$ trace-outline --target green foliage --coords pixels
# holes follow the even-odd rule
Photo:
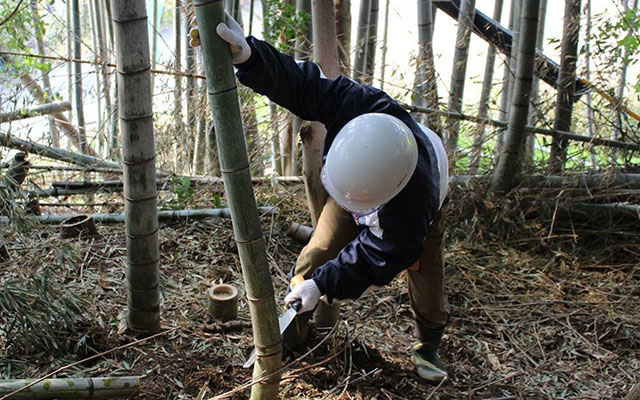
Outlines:
[[[0,0],[0,21],[6,21],[0,28],[0,43],[2,43],[2,47],[10,51],[31,53],[32,51],[29,45],[34,40],[33,34],[36,27],[30,5],[30,1],[26,0],[19,5],[15,0]],[[12,72],[16,74],[32,71],[36,69],[46,72],[51,69],[51,64],[32,57],[27,57],[12,65],[4,72]],[[41,37],[45,37],[48,27],[42,19],[40,19],[37,27],[40,33]],[[55,1],[51,0],[46,2],[52,5]],[[17,12],[11,16],[11,15],[18,5]]]
[[[265,7],[264,26],[265,30],[264,35],[266,40],[276,46],[279,51],[290,54],[294,52],[294,45],[296,37],[302,32],[311,21],[311,17],[307,14],[303,12],[297,13],[295,6],[284,1],[278,0],[263,0],[263,6]]]
[[[174,196],[168,205],[172,209],[184,209],[193,203],[194,197],[195,192],[191,184],[191,181],[186,177],[173,177],[169,180],[169,184],[171,188],[171,192]]]
[[[640,12],[629,9],[620,15],[618,19],[613,19],[605,18],[600,21],[598,32],[594,33],[590,39],[594,41],[598,51],[607,55],[612,63],[625,63],[631,65],[636,64],[640,56]],[[640,92],[640,79],[637,79],[634,85],[637,92]]]

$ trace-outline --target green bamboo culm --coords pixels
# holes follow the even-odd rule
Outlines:
[[[235,237],[242,267],[247,299],[251,314],[255,349],[258,357],[254,367],[253,376],[255,380],[269,375],[268,379],[252,386],[251,399],[257,400],[276,399],[278,395],[279,375],[278,371],[281,365],[282,349],[277,317],[273,286],[269,270],[264,241],[250,175],[249,164],[244,136],[235,77],[233,72],[229,45],[217,35],[216,28],[219,23],[224,22],[224,4],[222,0],[194,0],[195,11],[198,22],[209,100],[212,107],[220,165],[232,218]]]
[[[134,331],[153,332],[159,331],[160,327],[159,256],[158,236],[157,197],[151,89],[151,70],[147,24],[146,5],[144,0],[114,0],[112,4],[112,12],[115,29],[115,39],[120,127],[122,134],[123,175],[124,185],[126,246],[127,252],[128,309],[127,318],[128,327]]]

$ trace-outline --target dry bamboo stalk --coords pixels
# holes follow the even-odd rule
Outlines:
[[[56,102],[42,104],[28,108],[5,113],[0,113],[0,123],[10,122],[16,120],[25,119],[67,111],[71,109],[71,103],[66,101]]]
[[[83,166],[113,168],[120,168],[119,164],[114,162],[105,160],[86,154],[80,154],[39,144],[18,138],[4,133],[0,133],[0,146],[22,150],[48,158]],[[61,113],[56,115],[63,116]]]
[[[233,215],[229,208],[218,208],[214,209],[176,210],[157,210],[157,221],[161,222],[185,219],[188,220],[198,220],[212,218],[229,218]],[[89,215],[96,223],[124,223],[126,217],[125,213],[98,213]],[[58,224],[77,215],[65,215],[49,214],[51,215],[29,216],[27,217],[30,221],[45,224]],[[257,209],[260,216],[278,214],[278,207],[258,207]],[[8,217],[0,217],[0,223],[9,223]]]
[[[282,349],[277,317],[273,284],[271,280],[264,239],[261,228],[250,176],[250,169],[243,132],[236,82],[232,67],[229,46],[215,32],[217,25],[225,20],[223,3],[219,0],[194,0],[196,15],[199,22],[199,28],[210,102],[215,119],[216,137],[221,169],[225,185],[225,192],[229,201],[235,237],[241,262],[247,297],[251,315],[255,347],[258,358],[254,366],[253,378],[273,374],[268,379],[252,387],[251,398],[255,400],[277,399],[280,376],[278,372],[281,365]]]
[[[418,0],[417,6],[418,10],[418,37],[419,43],[417,64],[414,85],[414,93],[412,97],[412,104],[416,106],[427,106],[434,109],[438,107],[437,84],[435,74],[435,70],[433,52],[433,5],[431,0]],[[434,125],[430,119],[418,114],[414,119],[433,127]],[[440,129],[435,130],[440,131]]]

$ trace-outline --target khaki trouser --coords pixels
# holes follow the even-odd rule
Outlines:
[[[436,216],[425,239],[423,253],[417,262],[408,269],[408,282],[410,302],[417,320],[425,327],[431,329],[438,329],[444,327],[448,319],[449,307],[444,286],[444,259],[443,255],[444,235],[444,225],[443,210],[441,209]],[[322,211],[313,235],[309,243],[304,247],[299,256],[295,268],[295,275],[302,274],[306,279],[310,278],[314,270],[337,256],[339,252],[357,236],[361,228],[357,226],[351,214],[339,206],[333,199],[329,198]]]

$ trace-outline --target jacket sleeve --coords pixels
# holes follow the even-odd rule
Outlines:
[[[330,299],[358,298],[371,286],[382,286],[387,284],[402,271],[410,267],[420,256],[423,250],[423,244],[432,216],[423,202],[406,192],[395,198],[380,210],[379,217],[382,237],[375,235],[371,229],[363,229],[357,237],[341,251],[337,257],[317,269],[312,277],[320,289]]]
[[[249,36],[247,41],[253,51],[250,59],[244,63],[236,66],[239,81],[305,120],[322,122],[329,131],[335,132],[350,120],[361,114],[371,112],[383,112],[397,116],[405,114],[404,110],[381,90],[359,84],[343,76],[333,79],[327,79],[317,64],[310,62],[297,62],[288,55],[280,53],[268,43]]]

